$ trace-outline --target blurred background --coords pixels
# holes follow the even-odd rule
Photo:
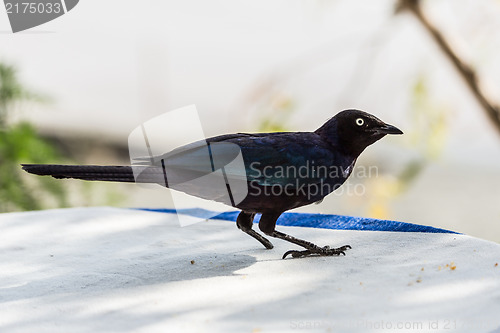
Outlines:
[[[127,138],[131,131],[141,123],[165,112],[187,105],[196,104],[206,137],[233,132],[291,131],[313,131],[342,109],[355,108],[371,113],[403,130],[404,136],[386,138],[366,150],[357,162],[358,166],[377,166],[369,175],[354,171],[349,183],[318,205],[303,207],[299,211],[342,214],[399,220],[449,229],[500,242],[500,119],[498,105],[500,98],[500,0],[383,0],[163,1],[86,0],[60,18],[24,32],[12,34],[5,10],[0,10],[0,211],[5,212],[62,207],[109,205],[120,207],[173,207],[168,191],[149,190],[130,184],[88,183],[70,180],[61,181],[23,174],[18,165],[25,163],[129,164]]]

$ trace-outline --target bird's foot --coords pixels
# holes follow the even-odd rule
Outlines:
[[[296,250],[292,250],[288,251],[283,255],[282,259],[285,259],[289,254],[294,258],[299,258],[303,257],[316,255],[317,256],[326,256],[345,255],[345,250],[351,249],[351,245],[345,245],[338,248],[331,248],[328,246],[322,247],[318,247],[314,249],[309,249],[301,251]]]

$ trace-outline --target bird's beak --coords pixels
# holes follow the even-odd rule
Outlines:
[[[374,129],[374,132],[377,134],[389,134],[398,135],[403,134],[403,132],[395,126],[387,124],[386,125],[385,123],[380,126]]]

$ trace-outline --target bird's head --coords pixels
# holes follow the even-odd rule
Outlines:
[[[376,117],[368,113],[358,110],[351,109],[342,111],[329,120],[315,132],[320,135],[327,141],[338,149],[356,157],[368,146],[379,140],[388,134],[404,134],[401,130],[392,125],[385,123]]]

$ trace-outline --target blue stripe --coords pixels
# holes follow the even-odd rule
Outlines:
[[[448,230],[421,225],[409,223],[386,220],[338,215],[286,212],[281,215],[277,222],[277,225],[331,229],[342,230],[357,230],[380,231],[409,232],[438,233],[457,233]],[[189,209],[181,209],[177,211],[174,209],[149,209],[141,208],[141,210],[165,213],[179,213],[207,219],[214,219],[232,221],[236,221],[239,211],[226,212],[218,214],[218,213],[197,208]],[[260,220],[260,214],[255,217],[254,224]]]

